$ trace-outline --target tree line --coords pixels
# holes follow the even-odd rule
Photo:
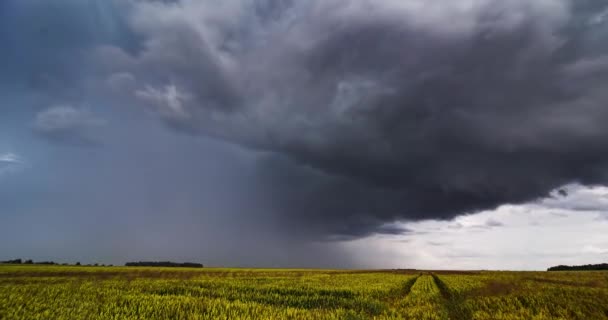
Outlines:
[[[141,262],[129,262],[125,264],[125,266],[130,267],[173,267],[196,268],[203,268],[203,264],[197,263],[188,262],[182,263],[178,263],[167,261],[159,261],[145,262],[139,261]]]
[[[171,267],[194,268],[204,268],[203,264],[190,262],[179,263],[167,261],[153,261],[149,262],[143,261],[138,262],[128,262],[124,265],[130,267]],[[75,264],[61,263],[57,263],[53,261],[42,261],[36,262],[30,259],[26,260],[18,259],[13,259],[15,260],[0,261],[0,264],[9,264],[32,265],[58,265],[67,266],[71,265],[76,266],[81,266],[81,262],[76,262]],[[85,266],[107,266],[103,264],[94,263],[96,264],[88,264]],[[109,266],[114,266],[110,264]]]
[[[19,259],[14,259],[12,260],[0,261],[0,264],[12,264],[33,265],[52,265],[71,266],[69,265],[77,266],[81,266],[81,262],[76,262],[75,264],[63,263],[59,263],[52,261],[34,261],[30,259],[25,260]],[[95,263],[93,264],[88,264],[83,266],[114,266],[111,264],[108,265]]]
[[[548,268],[547,272],[548,271],[589,271],[608,270],[608,263],[604,263],[602,264],[592,264],[577,266],[571,266],[561,265]]]

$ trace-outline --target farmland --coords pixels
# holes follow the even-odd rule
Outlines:
[[[240,319],[608,319],[608,272],[433,272],[392,270],[374,271],[253,269],[193,269],[121,267],[31,266],[0,265],[0,319]]]

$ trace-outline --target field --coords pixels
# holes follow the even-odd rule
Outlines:
[[[191,269],[151,268],[0,265],[0,319],[250,319],[608,319],[608,272],[434,272],[390,270],[384,271],[291,270],[269,269]]]

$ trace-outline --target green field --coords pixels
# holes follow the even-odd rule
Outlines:
[[[195,269],[49,266],[26,266],[0,265],[0,319],[268,319],[608,319],[608,272],[473,272],[363,271],[254,269]]]

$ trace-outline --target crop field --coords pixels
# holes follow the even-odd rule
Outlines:
[[[378,271],[300,270],[265,269],[202,269],[118,267],[27,266],[0,265],[0,319],[269,319],[608,319],[608,272],[435,272],[390,270]]]

